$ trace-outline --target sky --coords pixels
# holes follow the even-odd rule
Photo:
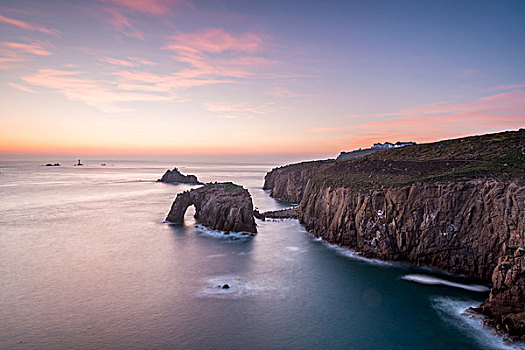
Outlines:
[[[136,155],[233,156],[237,155],[282,156],[309,159],[335,156],[341,151],[367,147],[376,142],[414,141],[418,143],[525,127],[525,1],[481,1],[350,1],[270,1],[114,0],[0,1],[0,157],[27,157],[31,155]]]

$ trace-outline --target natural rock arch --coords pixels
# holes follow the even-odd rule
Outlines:
[[[212,229],[225,231],[257,233],[255,221],[253,214],[253,205],[251,197],[248,191],[241,186],[229,182],[227,183],[210,183],[196,189],[179,193],[173,203],[170,211],[167,216],[166,221],[178,224],[183,224],[185,212],[189,206],[195,205],[195,213],[194,217],[202,224]]]

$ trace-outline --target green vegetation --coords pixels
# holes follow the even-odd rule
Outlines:
[[[365,191],[377,189],[384,187],[394,187],[423,182],[428,183],[440,181],[454,181],[463,179],[486,178],[510,178],[525,179],[525,128],[518,131],[512,131],[437,142],[381,151],[370,155],[335,163],[320,170],[311,178],[314,184],[350,187],[360,191]]]
[[[215,182],[213,183],[208,183],[202,188],[209,188],[207,189],[214,188],[223,188],[228,192],[237,192],[245,189],[242,186],[235,184],[231,182],[223,182],[221,183]]]

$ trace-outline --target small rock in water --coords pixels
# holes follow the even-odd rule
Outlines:
[[[222,287],[222,289],[228,289],[231,287],[227,284],[224,284]]]

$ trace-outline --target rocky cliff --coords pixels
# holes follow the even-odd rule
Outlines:
[[[195,205],[195,217],[199,223],[212,229],[227,232],[245,232],[254,234],[257,232],[255,221],[253,215],[253,205],[251,197],[248,191],[241,186],[230,183],[209,183],[199,188],[179,193],[173,203],[170,211],[167,216],[166,221],[178,224],[183,224],[186,209],[191,205]]]
[[[313,234],[333,243],[348,247],[370,257],[388,260],[405,261],[422,266],[429,266],[453,273],[463,274],[493,282],[494,286],[488,299],[479,309],[498,328],[516,337],[525,337],[524,277],[525,267],[522,256],[509,255],[509,250],[522,252],[525,245],[525,130],[450,140],[379,152],[350,160],[296,167],[292,166],[275,169],[267,175],[265,187],[272,190],[273,197],[299,202],[298,214],[300,222]]]
[[[272,197],[281,199],[298,204],[301,200],[308,181],[315,172],[333,163],[335,160],[324,160],[322,161],[306,162],[289,165],[273,169],[266,174],[263,189],[267,190],[271,190],[270,195]]]
[[[492,281],[493,285],[488,300],[480,306],[479,311],[488,316],[491,323],[497,328],[513,336],[520,338],[525,342],[525,250],[522,248],[517,248],[514,252],[510,252],[510,254],[500,258],[497,265],[492,274]]]
[[[170,183],[177,183],[198,184],[202,184],[202,183],[198,181],[197,177],[194,175],[183,175],[176,167],[172,170],[167,170],[164,174],[161,179],[157,180],[157,181],[161,182]]]
[[[431,266],[450,272],[489,280],[500,256],[510,247],[524,247],[525,217],[525,181],[513,180],[503,181],[487,179],[474,179],[469,181],[409,185],[397,188],[385,188],[365,193],[349,188],[328,186],[309,182],[299,208],[299,219],[309,231],[332,243],[340,244],[361,252],[366,256],[389,260],[408,261],[421,266]]]

